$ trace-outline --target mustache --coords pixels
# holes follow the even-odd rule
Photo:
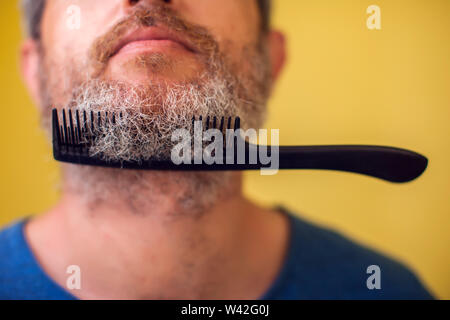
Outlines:
[[[130,14],[130,15],[119,22],[103,35],[95,40],[89,51],[89,58],[93,63],[97,72],[105,68],[108,62],[116,52],[116,48],[129,33],[140,28],[151,27],[162,27],[182,38],[199,54],[207,59],[212,57],[219,52],[219,46],[217,42],[206,28],[190,23],[181,18],[170,8],[162,4],[148,4],[144,5],[137,5]]]

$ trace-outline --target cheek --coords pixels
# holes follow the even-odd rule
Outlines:
[[[259,21],[259,13],[255,0],[196,0],[195,4],[189,0],[180,0],[180,12],[187,20],[205,27],[214,37],[219,44],[222,52],[231,60],[235,63],[238,63],[244,48],[251,46],[255,46],[259,39],[260,32]]]
[[[116,14],[111,8],[104,5],[103,0],[99,1],[75,0],[58,0],[49,2],[44,16],[42,29],[43,31],[43,42],[46,53],[51,56],[53,61],[58,63],[79,62],[85,61],[88,56],[89,50],[95,39],[106,31],[111,24],[117,19]]]

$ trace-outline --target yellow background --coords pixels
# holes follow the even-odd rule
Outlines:
[[[269,128],[279,128],[281,144],[380,144],[397,146],[419,151],[430,158],[430,166],[422,178],[410,184],[397,185],[353,174],[314,171],[284,172],[272,177],[262,177],[257,173],[248,173],[244,189],[248,195],[265,204],[282,204],[311,220],[337,229],[349,236],[397,258],[412,267],[438,298],[450,299],[450,128],[450,0],[308,0],[277,0],[274,19],[275,25],[286,32],[289,43],[289,62],[271,101]],[[28,214],[42,212],[58,200],[58,167],[51,157],[50,148],[39,129],[38,116],[21,82],[18,72],[17,52],[21,35],[16,1],[2,0],[0,7],[0,30],[2,47],[0,51],[0,96],[2,103],[0,122],[0,137],[2,152],[0,159],[1,193],[0,226]],[[382,31],[371,31],[366,28],[367,7],[373,4],[380,6],[382,15]]]

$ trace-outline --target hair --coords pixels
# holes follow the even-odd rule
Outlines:
[[[46,0],[20,0],[20,4],[22,12],[24,28],[27,36],[37,40],[40,39],[41,23],[45,7]],[[261,14],[262,20],[262,28],[264,32],[268,31],[270,26],[271,6],[271,0],[257,0],[258,6]]]
[[[262,28],[264,32],[266,32],[270,29],[271,15],[271,0],[257,0],[261,15],[262,19]]]

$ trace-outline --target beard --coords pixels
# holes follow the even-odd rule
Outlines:
[[[171,140],[172,133],[178,129],[191,130],[193,117],[205,116],[228,117],[240,116],[243,129],[260,127],[264,121],[270,84],[268,56],[262,42],[245,48],[237,61],[247,61],[251,64],[246,68],[232,64],[220,50],[218,45],[205,29],[189,24],[162,5],[151,5],[152,8],[138,6],[135,12],[94,43],[85,62],[81,63],[71,63],[72,69],[64,68],[64,77],[69,84],[65,90],[61,90],[59,81],[51,77],[57,67],[47,59],[41,63],[42,73],[41,86],[44,110],[43,117],[44,126],[50,130],[51,109],[56,106],[57,97],[71,92],[66,102],[59,106],[82,111],[121,115],[114,126],[105,127],[90,148],[90,156],[99,156],[108,161],[144,161],[150,159],[169,159],[173,144]],[[172,217],[188,212],[195,215],[203,213],[222,197],[240,193],[239,187],[231,181],[232,172],[166,172],[113,169],[65,164],[63,170],[66,191],[81,197],[88,206],[93,207],[102,204],[124,206],[133,212],[141,214],[154,211],[159,207],[169,205]],[[195,44],[206,70],[189,81],[169,83],[155,80],[139,85],[108,79],[104,76],[113,48],[122,35],[133,26],[151,26],[161,24],[173,30],[183,30],[183,35]],[[172,63],[162,54],[149,54],[130,62],[130,67],[138,66],[157,74]],[[83,79],[82,74],[88,69],[93,71]]]

